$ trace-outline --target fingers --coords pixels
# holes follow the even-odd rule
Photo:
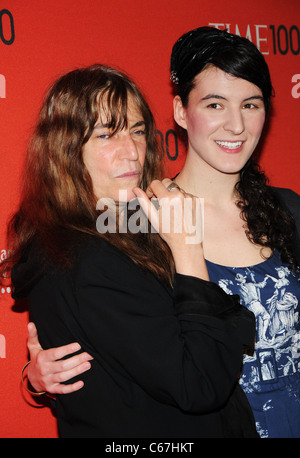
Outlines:
[[[43,354],[43,361],[46,362],[60,362],[57,360],[60,360],[65,357],[70,355],[80,350],[81,346],[77,343],[72,343],[64,346],[48,349],[50,350],[44,350],[42,354]],[[69,361],[70,359],[66,360],[64,361]]]
[[[79,390],[84,386],[84,382],[82,381],[78,381],[73,384],[63,385],[58,385],[54,386],[52,392],[48,391],[48,393],[55,394],[69,394],[75,392]]]
[[[173,182],[169,179],[164,179],[163,181],[155,180],[153,180],[146,190],[146,194],[151,198],[151,197],[155,197],[159,199],[163,197],[167,196],[169,191],[167,189],[168,185],[172,183]]]
[[[93,357],[89,353],[85,352],[74,356],[67,359],[59,360],[55,360],[53,363],[52,354],[50,357],[50,362],[45,366],[44,375],[49,374],[56,375],[56,381],[66,381],[70,378],[80,374],[88,370],[91,366],[89,361],[93,360]],[[57,349],[49,350],[49,352]],[[68,351],[67,355],[71,354]],[[48,355],[45,356],[48,357]]]
[[[70,393],[78,390],[83,387],[83,382],[79,381],[69,385],[61,384],[85,372],[91,368],[90,362],[93,358],[89,353],[85,352],[72,356],[69,356],[81,350],[81,346],[76,342],[59,347],[47,350],[43,350],[39,342],[37,330],[34,323],[28,323],[28,347],[30,354],[31,363],[28,367],[28,377],[30,382],[37,392],[45,391],[51,394],[57,394]],[[62,358],[69,357],[65,359]]]
[[[179,188],[175,182],[169,179],[165,179],[162,181],[156,180],[152,181],[145,192],[139,188],[135,188],[135,193],[143,210],[151,224],[161,237],[166,241],[174,256],[174,250],[181,249],[188,244],[201,244],[203,239],[203,215],[201,199],[185,192],[183,189]],[[154,199],[159,203],[158,208],[154,204]]]
[[[166,178],[162,180],[162,182],[166,188],[172,183],[172,180],[168,178]]]
[[[170,202],[172,202],[178,198],[178,196],[181,201],[185,195],[180,188],[173,188],[171,193],[167,186],[175,182],[167,178],[162,181],[157,180],[153,180],[148,187],[145,192],[139,188],[134,188],[133,190],[143,210],[154,229],[161,234],[162,218],[164,215],[165,217],[169,216],[169,208]],[[167,212],[162,210],[167,206]],[[159,206],[154,204],[155,201],[159,203]]]
[[[134,188],[133,191],[137,198],[141,207],[151,224],[154,228],[157,232],[158,231],[159,225],[159,216],[158,211],[153,203],[150,199],[150,198],[154,196],[154,192],[150,186],[149,185],[146,192],[145,192],[139,188]]]
[[[37,330],[35,324],[33,322],[29,322],[27,327],[28,329],[28,337],[33,338],[37,337]]]
[[[85,361],[81,363],[74,363],[74,365],[69,369],[63,368],[57,372],[55,373],[51,372],[49,377],[49,381],[53,384],[60,384],[66,382],[71,379],[77,376],[82,374],[87,371],[91,368],[91,364],[90,361]]]
[[[173,183],[175,184],[173,181],[168,178],[165,178],[165,179],[161,181],[157,180],[153,180],[147,188],[145,192],[138,188],[137,187],[133,189],[133,192],[137,195],[135,196],[140,197],[146,194],[149,199],[155,197],[159,199],[163,197],[170,197],[168,186]],[[178,192],[179,191],[185,194],[186,194],[180,187],[172,189],[172,191]]]
[[[28,325],[28,342],[27,344],[31,357],[33,352],[38,353],[38,358],[43,361],[43,363],[55,362],[80,350],[81,346],[76,342],[59,347],[47,350],[43,350],[38,339],[37,330],[34,323],[30,322]],[[83,353],[81,356],[81,358],[88,360],[94,359],[87,353]],[[72,365],[75,358],[71,358],[65,361],[64,363]]]
[[[32,362],[28,367],[28,377],[30,382],[37,392],[44,391],[51,394],[64,394],[76,391],[83,387],[83,381],[79,381],[72,384],[63,385],[63,383],[87,371],[91,368],[90,360],[93,359],[89,354],[85,352],[65,360],[53,361],[53,356],[57,349],[40,351],[35,362]],[[65,346],[66,351],[68,351],[67,347],[71,347],[70,346]],[[59,354],[63,354],[60,351]]]
[[[38,337],[37,330],[34,323],[30,322],[29,324],[28,322],[28,337],[27,342],[28,348],[30,352],[30,354],[32,350],[35,349],[41,350],[42,348],[39,342]]]

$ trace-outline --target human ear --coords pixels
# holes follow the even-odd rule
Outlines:
[[[175,96],[173,100],[173,113],[174,119],[179,126],[185,129],[187,129],[186,120],[186,110],[182,103],[182,101],[180,97],[179,96]]]

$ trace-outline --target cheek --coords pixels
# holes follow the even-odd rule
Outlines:
[[[142,168],[143,168],[145,161],[147,150],[146,144],[144,145],[142,145],[139,149],[139,162]]]
[[[216,116],[199,113],[191,113],[187,119],[187,130],[189,135],[192,134],[199,136],[208,136],[212,133],[218,128],[219,124],[219,120]]]
[[[261,115],[251,121],[248,128],[248,131],[251,132],[253,136],[260,137],[265,123],[265,116],[266,115],[262,114]]]
[[[95,155],[96,156],[92,156],[86,157],[86,160],[84,162],[90,176],[92,180],[94,186],[99,186],[99,184],[103,184],[106,182],[110,175],[111,169],[111,162],[106,160],[104,157],[99,158]]]

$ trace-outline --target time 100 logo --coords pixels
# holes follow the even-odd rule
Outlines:
[[[251,41],[256,42],[256,45],[263,54],[268,54],[273,51],[273,54],[277,54],[285,55],[289,53],[296,55],[300,54],[300,33],[299,28],[295,25],[288,27],[284,25],[253,25],[247,24],[242,27],[237,24],[221,23],[211,23],[207,24],[220,29],[225,29],[229,32],[235,34],[245,37]],[[270,30],[270,34],[268,34],[268,29]]]

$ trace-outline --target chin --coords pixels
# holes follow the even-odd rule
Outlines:
[[[117,202],[124,203],[129,202],[136,198],[136,197],[132,190],[126,189],[121,189],[123,190],[119,190],[118,194],[115,197],[115,201]]]
[[[242,170],[246,163],[246,161],[237,161],[234,163],[222,164],[223,165],[219,167],[219,171],[226,174],[238,174]]]

